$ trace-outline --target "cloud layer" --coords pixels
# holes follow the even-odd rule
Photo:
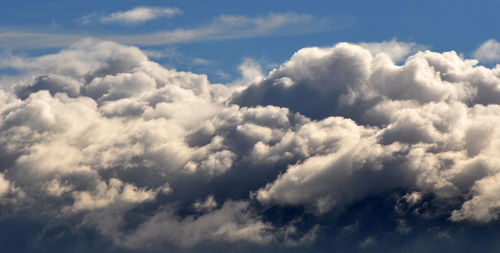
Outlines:
[[[103,40],[110,40],[130,45],[145,46],[153,46],[200,41],[228,40],[283,35],[293,35],[315,33],[322,31],[342,29],[355,23],[355,17],[345,17],[334,20],[309,15],[290,12],[282,13],[268,13],[267,15],[251,16],[224,14],[214,17],[211,21],[190,27],[181,27],[144,32],[143,30],[132,29],[125,33],[113,30],[104,35],[97,33],[92,36]],[[32,31],[27,29],[21,30],[14,30],[0,27],[0,46],[7,49],[60,48],[67,47],[92,35],[91,27],[81,31],[67,32],[69,31],[60,32],[54,31],[46,32]],[[179,8],[138,7],[129,11],[113,13],[107,16],[103,16],[97,13],[92,13],[81,18],[78,22],[84,25],[88,25],[97,21],[101,23],[115,23],[137,25],[161,17],[169,17],[183,13]],[[134,28],[133,25],[126,28]],[[87,37],[81,34],[88,34]],[[75,30],[72,26],[70,30]]]
[[[495,222],[499,216],[500,161],[497,154],[500,143],[500,106],[500,67],[486,68],[453,52],[420,51],[410,56],[400,65],[395,64],[416,46],[393,41],[376,44],[355,44],[343,43],[327,48],[303,48],[264,78],[252,63],[242,65],[258,72],[231,86],[209,83],[206,76],[165,68],[151,61],[139,49],[110,42],[87,39],[57,53],[33,58],[11,57],[2,59],[1,66],[20,70],[21,74],[2,79],[0,94],[0,201],[2,220],[24,219],[34,221],[48,231],[55,226],[65,227],[72,235],[92,231],[116,247],[131,250],[158,249],[174,247],[185,249],[205,244],[305,247],[313,245],[321,236],[324,227],[335,227],[336,223],[322,221],[321,217],[333,216],[357,204],[382,196],[396,196],[392,203],[399,216],[394,232],[408,233],[407,218],[426,219],[444,214],[447,224]],[[364,248],[376,244],[375,238],[367,237],[359,243]],[[439,202],[439,211],[428,207]],[[240,18],[226,17],[233,22],[241,22]],[[307,216],[318,222],[306,222]],[[342,230],[356,229],[355,224]],[[287,215],[282,215],[287,210],[296,210]]]

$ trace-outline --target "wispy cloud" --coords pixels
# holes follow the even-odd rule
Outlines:
[[[23,48],[33,49],[34,48],[59,48],[67,46],[76,42],[84,38],[85,36],[74,34],[50,33],[41,32],[23,31],[18,31],[4,30],[0,29],[0,48],[16,49]]]
[[[89,34],[86,36],[64,33],[54,33],[32,32],[26,31],[22,32],[6,30],[0,32],[0,47],[15,48],[56,48],[66,46],[75,42],[84,37],[94,37],[102,39],[111,40],[127,44],[138,45],[161,45],[199,41],[241,39],[246,38],[281,35],[289,35],[320,32],[320,31],[340,29],[350,26],[356,21],[354,17],[343,18],[336,20],[324,18],[319,18],[311,15],[292,13],[271,13],[267,15],[254,17],[231,15],[222,15],[217,17],[207,24],[203,24],[197,27],[158,31],[150,33],[140,34],[135,33],[116,35],[111,34],[105,36]],[[117,14],[115,17],[124,17]],[[135,17],[137,21],[140,17]]]
[[[137,7],[127,11],[121,11],[113,13],[107,16],[101,17],[99,20],[104,23],[114,23],[135,24],[142,23],[161,17],[172,17],[183,12],[178,8],[171,8],[149,7]]]
[[[346,22],[340,23],[331,22],[331,20],[318,18],[307,14],[285,13],[272,13],[265,16],[253,17],[230,15],[221,15],[208,24],[197,28],[187,29],[178,29],[146,34],[139,34],[111,36],[107,38],[116,41],[129,44],[142,45],[156,45],[197,41],[235,39],[288,34],[298,34],[322,31],[328,29],[339,29],[352,24],[355,20],[350,20]]]

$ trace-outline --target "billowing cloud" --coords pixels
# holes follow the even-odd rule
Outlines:
[[[309,247],[333,230],[343,237],[360,227],[355,207],[377,200],[389,206],[396,216],[382,215],[381,219],[393,219],[393,232],[407,236],[414,231],[406,218],[427,220],[444,217],[439,224],[488,223],[498,219],[500,202],[496,193],[500,187],[498,149],[500,142],[500,67],[486,68],[453,52],[418,51],[399,64],[394,63],[416,46],[394,41],[377,44],[356,44],[342,43],[326,48],[303,48],[281,65],[265,76],[254,62],[247,60],[240,67],[244,74],[237,85],[210,84],[205,75],[167,69],[151,61],[140,49],[111,42],[87,39],[57,53],[31,58],[12,56],[2,59],[0,66],[17,69],[21,73],[3,79],[0,91],[0,201],[2,220],[37,222],[42,232],[26,231],[31,237],[57,241],[65,236],[92,232],[115,247],[131,251],[196,248],[201,245],[252,245],[256,247]],[[364,232],[353,244],[361,248],[376,247],[382,244],[382,238]],[[351,224],[342,224],[334,219],[344,211],[349,209],[356,220]],[[54,226],[65,231],[49,237]]]
[[[459,196],[464,193],[470,192],[480,196],[489,192],[483,185],[494,180],[476,181],[495,172],[497,164],[494,156],[486,158],[488,154],[495,154],[496,118],[492,112],[496,110],[499,97],[499,70],[477,66],[475,60],[464,60],[454,52],[438,53],[426,51],[410,56],[402,66],[396,66],[386,53],[373,53],[359,46],[341,43],[331,48],[309,48],[300,50],[290,60],[271,72],[267,78],[254,82],[246,89],[233,95],[232,101],[243,106],[270,105],[285,107],[317,120],[308,124],[329,124],[309,130],[311,136],[322,136],[317,142],[323,147],[329,142],[332,146],[329,153],[309,152],[303,161],[289,166],[286,172],[273,182],[256,192],[257,199],[265,203],[272,202],[282,204],[315,206],[319,212],[360,199],[391,189],[406,188],[432,191],[438,196]],[[311,145],[307,135],[301,134],[307,123],[293,136],[304,140],[294,142],[299,150],[310,150]],[[274,145],[256,145],[259,154],[268,155],[281,146],[280,142]],[[479,219],[463,209],[454,213],[454,219]],[[476,196],[474,202],[466,202],[462,208],[471,208],[481,197]],[[494,208],[485,208],[484,215],[494,215]],[[325,126],[334,127],[327,131]]]

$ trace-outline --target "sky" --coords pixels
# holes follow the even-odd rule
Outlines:
[[[76,1],[11,1],[2,4],[0,19],[0,252],[439,252],[498,252],[500,231],[500,62],[499,1],[254,1],[245,4],[235,1],[156,1],[138,0]]]
[[[169,1],[129,0],[89,1],[10,1],[2,6],[3,12],[0,18],[0,49],[29,55],[53,52],[85,37],[108,39],[150,50],[157,62],[172,68],[208,75],[212,82],[225,83],[237,78],[239,74],[237,66],[246,58],[255,59],[267,71],[280,64],[301,48],[313,46],[331,46],[339,42],[376,42],[394,40],[417,43],[428,49],[440,52],[454,50],[469,57],[484,41],[500,37],[496,24],[500,21],[496,14],[500,4],[498,0],[472,1],[317,1],[254,1],[250,4],[243,4],[236,1]],[[121,19],[116,15],[142,7],[157,11],[139,13],[143,18],[127,20],[123,15]],[[168,13],[161,13],[162,9],[172,10]],[[223,17],[234,17],[231,20]]]

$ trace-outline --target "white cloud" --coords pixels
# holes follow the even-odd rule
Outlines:
[[[127,11],[122,11],[116,12],[104,17],[101,17],[100,20],[101,22],[108,23],[115,22],[127,24],[137,24],[146,22],[157,18],[164,17],[171,17],[178,14],[182,13],[180,9],[176,8],[171,8],[149,7],[137,7]]]
[[[477,48],[473,55],[475,58],[481,61],[488,62],[496,62],[500,61],[500,43],[493,39],[489,39]]]
[[[135,186],[130,184],[124,184],[118,179],[112,177],[107,185],[105,182],[100,182],[96,187],[95,193],[91,193],[86,191],[74,191],[73,193],[75,201],[70,210],[76,212],[86,210],[101,209],[117,202],[128,203],[140,203],[145,201],[152,200],[155,196],[155,192],[151,191],[152,190],[139,189]]]
[[[391,40],[382,42],[365,42],[359,43],[360,46],[368,50],[375,56],[380,53],[384,53],[390,56],[393,61],[398,62],[405,59],[408,55],[424,49],[424,47],[415,43],[409,43],[399,42],[395,39]]]

